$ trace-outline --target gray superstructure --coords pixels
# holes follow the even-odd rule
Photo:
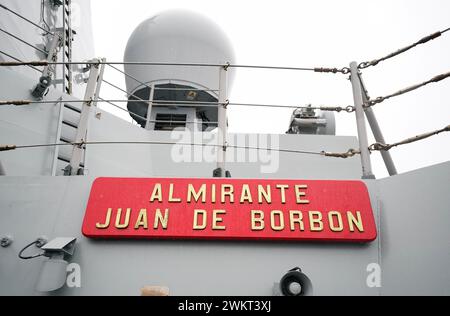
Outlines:
[[[450,295],[450,232],[448,228],[450,221],[450,162],[382,179],[363,179],[368,188],[378,234],[377,240],[369,243],[285,242],[138,240],[97,240],[83,237],[81,228],[92,182],[98,177],[140,177],[209,178],[222,166],[236,179],[361,180],[363,169],[358,155],[345,159],[325,156],[320,152],[344,153],[361,145],[356,137],[334,135],[334,117],[330,114],[311,115],[306,108],[302,113],[294,113],[291,123],[297,133],[279,135],[226,133],[226,164],[217,164],[221,140],[216,134],[217,126],[226,125],[226,115],[220,107],[225,98],[220,67],[194,67],[160,66],[125,65],[128,101],[121,104],[139,124],[129,123],[87,102],[86,97],[94,100],[101,81],[102,59],[93,59],[88,1],[77,1],[83,8],[85,24],[76,35],[71,48],[73,61],[90,60],[91,70],[84,73],[78,64],[80,84],[72,77],[73,92],[69,96],[63,82],[50,86],[41,103],[0,106],[0,145],[50,144],[64,142],[69,145],[15,149],[0,153],[0,159],[5,175],[0,176],[0,238],[4,237],[13,242],[0,248],[0,295],[139,295],[143,286],[168,286],[171,295],[280,295],[278,284],[285,272],[299,266],[311,281],[314,295]],[[208,29],[205,48],[193,44],[206,40],[187,30],[184,34],[163,27],[183,12],[168,12],[168,20],[158,26],[158,17],[145,21],[130,39],[124,62],[199,63],[220,64],[233,61],[233,53],[228,43],[218,48],[223,38],[214,28]],[[53,291],[37,291],[37,283],[41,284],[43,257],[23,261],[17,256],[24,246],[41,237],[48,238],[76,237],[75,249],[67,273],[70,279],[75,272],[80,279]],[[2,67],[0,71],[0,100],[37,100],[29,94],[38,83],[42,73],[28,67]],[[47,59],[28,47],[17,47],[7,35],[1,34],[1,50],[14,47],[10,54],[26,61]],[[1,26],[37,45],[41,37],[15,23],[9,12],[1,12]],[[212,145],[191,151],[191,146],[177,148],[190,150],[184,159],[173,159],[176,142]],[[40,5],[25,7],[17,1],[2,1],[5,5],[26,16]],[[55,81],[65,72],[56,66]],[[55,20],[63,6],[48,15]],[[188,48],[190,44],[197,47],[181,54],[181,47]],[[290,149],[290,151],[269,151],[260,148]],[[124,143],[106,144],[88,144],[111,141]],[[0,61],[12,60],[0,53]],[[64,51],[60,51],[56,61],[61,61]],[[173,47],[171,56],[163,48]],[[28,252],[39,252],[39,248],[31,247]],[[160,50],[152,51],[154,41]],[[198,28],[209,22],[199,21]],[[381,283],[375,280],[380,271]],[[181,127],[181,131],[173,132],[174,127]],[[158,103],[164,97],[166,102]]]

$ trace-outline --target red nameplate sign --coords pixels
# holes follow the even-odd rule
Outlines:
[[[336,181],[236,179],[224,178],[219,179],[137,178],[97,178],[93,183],[83,224],[82,231],[85,236],[95,238],[140,238],[264,240],[323,241],[369,242],[375,239],[377,235],[376,228],[368,192],[364,183],[360,181]]]

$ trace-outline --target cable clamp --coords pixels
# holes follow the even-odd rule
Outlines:
[[[16,145],[0,145],[0,151],[7,151],[16,149]]]
[[[345,110],[347,113],[351,113],[355,112],[356,108],[353,106],[347,106],[345,109]]]
[[[340,68],[339,72],[345,75],[345,74],[349,74],[351,72],[350,68],[346,67],[345,67],[341,69]]]
[[[347,152],[343,153],[335,153],[322,151],[320,154],[327,157],[343,158],[344,159],[355,156],[356,154],[360,154],[360,150],[350,149]]]
[[[377,142],[369,146],[369,151],[387,151],[393,147],[389,145]]]

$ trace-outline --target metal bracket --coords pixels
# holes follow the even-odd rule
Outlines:
[[[13,243],[13,237],[10,235],[6,235],[2,237],[1,236],[0,242],[0,246],[5,248],[9,246]]]
[[[36,247],[41,248],[46,244],[47,244],[48,240],[46,236],[41,236],[36,239],[36,244],[35,242]]]
[[[222,177],[223,170],[221,168],[217,168],[213,170],[213,177]]]
[[[63,4],[62,0],[49,0],[50,3],[53,9],[58,9],[62,4],[63,6]]]
[[[76,239],[75,237],[57,237],[44,245],[40,248],[42,249],[47,253],[43,255],[48,256],[55,252],[60,252],[65,254],[63,255],[67,255],[72,256],[74,252]]]
[[[223,177],[223,169],[219,168],[217,168],[213,170],[213,177],[215,177],[219,178]],[[230,171],[226,170],[225,173],[225,177],[227,178],[231,178],[231,175]]]
[[[47,49],[48,53],[47,60],[49,63],[58,61],[58,54],[59,50],[63,45],[63,31],[61,30],[57,30],[54,34],[51,41],[49,46]],[[55,74],[55,66],[53,65],[47,65],[46,67],[45,65],[43,72],[43,76],[48,76],[53,77],[51,76]]]
[[[43,71],[38,83],[32,91],[32,96],[38,99],[42,99],[45,94],[47,93],[48,89],[52,83],[52,79],[56,74],[55,66],[51,64],[44,67]],[[58,57],[58,52],[62,44],[62,32],[58,31],[55,32],[51,41],[48,49],[47,62],[51,63],[52,62],[56,62]],[[54,81],[53,83],[55,86],[56,84]]]

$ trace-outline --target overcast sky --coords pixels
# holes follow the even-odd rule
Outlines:
[[[133,30],[141,21],[167,9],[180,8],[198,12],[212,19],[226,32],[234,46],[238,64],[305,67],[345,67],[352,61],[360,62],[377,58],[410,44],[427,35],[450,27],[450,0],[384,0],[370,1],[354,0],[276,1],[248,0],[234,1],[190,0],[166,0],[162,1],[134,0],[123,1],[91,0],[96,55],[111,61],[122,61],[126,43]],[[353,104],[351,85],[346,76],[305,72],[238,69],[230,97],[231,102],[271,103],[287,105],[317,105],[344,106]],[[434,130],[450,124],[450,79],[441,82],[377,105],[374,110],[387,142],[392,143],[425,132]],[[375,67],[363,71],[363,77],[372,98],[385,95],[403,88],[429,79],[438,74],[450,71],[450,31],[438,39]],[[287,130],[292,109],[231,107],[229,111],[229,132],[275,133],[282,134]],[[450,132],[417,143],[393,149],[391,153],[399,171],[403,172],[450,160]],[[337,135],[356,135],[355,114],[338,113],[336,117],[337,125]],[[372,158],[375,175],[379,178],[387,175],[379,153],[373,153]],[[101,96],[110,99],[123,99],[125,94],[103,85]],[[125,88],[124,76],[109,69],[105,73],[105,78]],[[130,121],[128,114],[113,112]],[[375,141],[369,133],[369,144]]]

